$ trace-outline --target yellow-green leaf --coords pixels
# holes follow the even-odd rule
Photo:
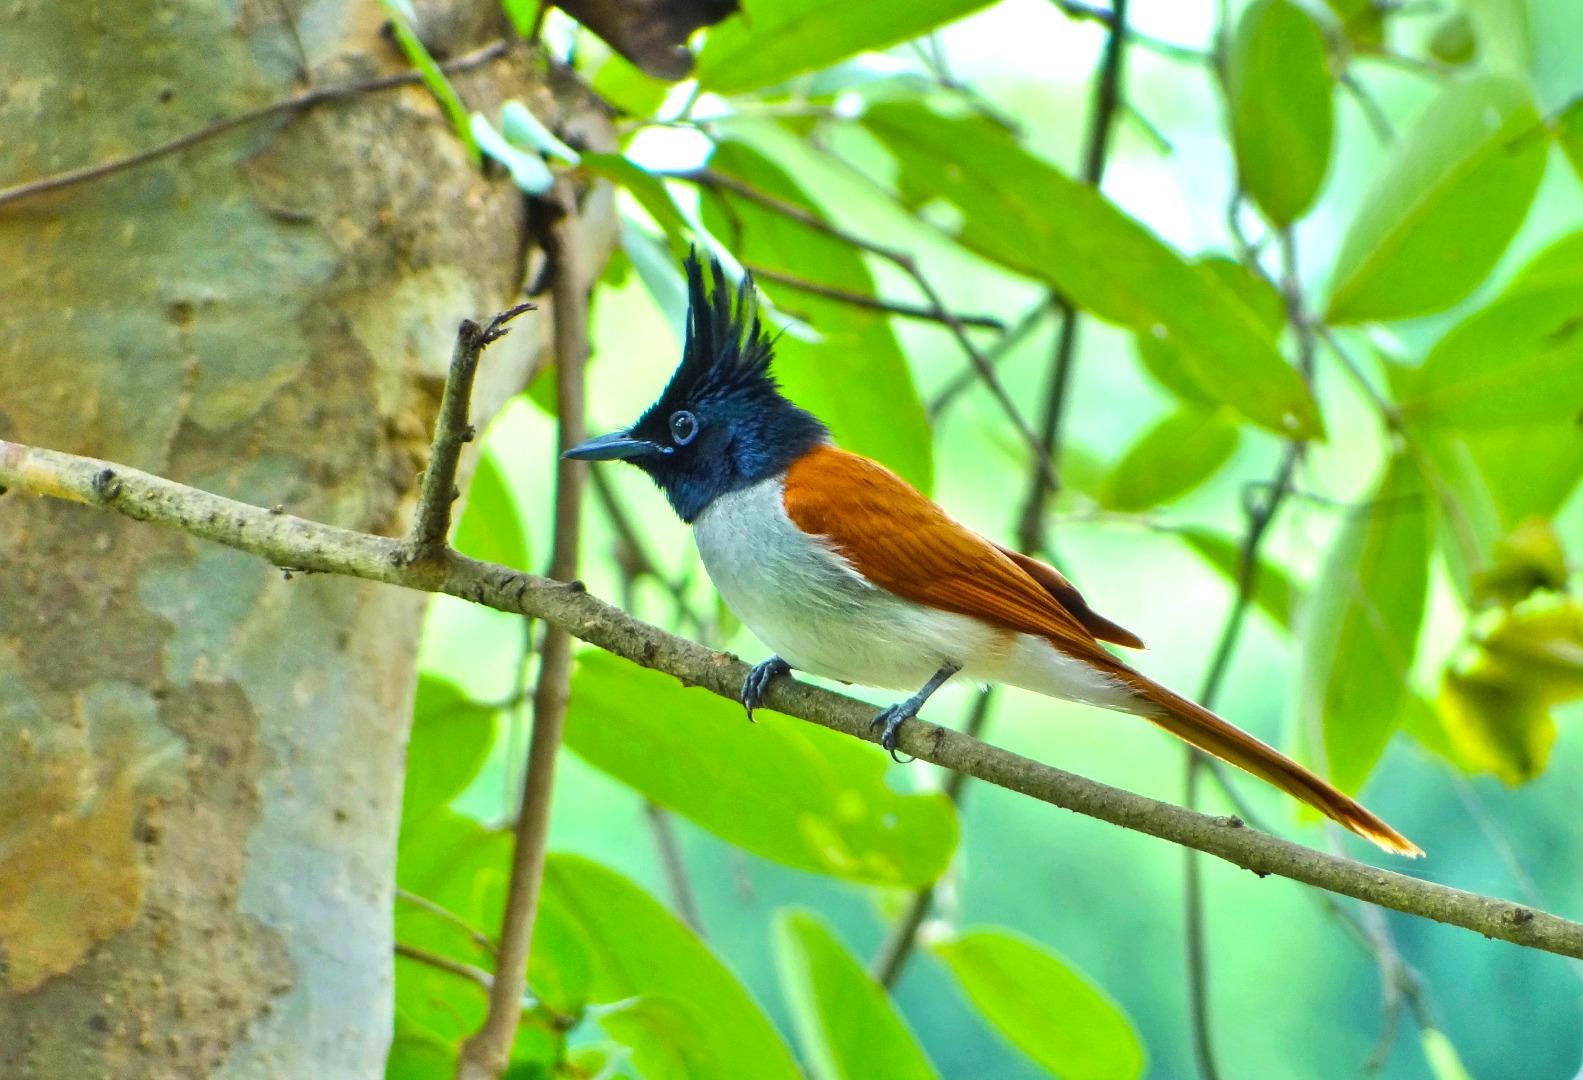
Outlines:
[[[1235,452],[1239,438],[1238,428],[1222,411],[1185,406],[1157,421],[1131,446],[1100,483],[1096,497],[1101,506],[1119,512],[1139,512],[1181,497],[1209,479]]]
[[[795,910],[780,913],[775,922],[775,950],[782,985],[790,1004],[798,1037],[816,1080],[938,1080],[939,1076],[883,987],[876,983],[824,922],[811,911]]]
[[[1113,1000],[1056,953],[1010,931],[988,928],[968,931],[931,947],[951,970],[968,999],[1006,1039],[1050,1073],[1065,1080],[1129,1080],[1142,1074],[1145,1060],[1143,1048],[1132,1022]]]
[[[859,52],[882,49],[908,40],[987,5],[990,0],[851,0],[837,4],[821,0],[743,0],[740,11],[711,30],[697,61],[696,75],[703,88],[725,95],[772,85],[805,71],[825,67]]]
[[[529,569],[530,553],[522,516],[502,467],[494,453],[486,451],[480,458],[469,486],[464,507],[457,519],[452,542],[457,550],[473,558],[502,564],[520,570]]]
[[[1299,707],[1306,731],[1321,730],[1327,768],[1334,784],[1352,792],[1360,789],[1399,724],[1424,609],[1431,538],[1429,497],[1410,459],[1400,455],[1392,459],[1367,501],[1353,511],[1332,546],[1317,584],[1309,591],[1298,685]]]
[[[1241,16],[1229,51],[1227,79],[1236,162],[1243,187],[1272,222],[1282,227],[1300,218],[1311,206],[1325,178],[1330,159],[1333,119],[1333,85],[1323,34],[1311,15],[1289,0],[1256,0]]]
[[[1523,84],[1497,75],[1480,75],[1450,84],[1397,146],[1350,223],[1333,274],[1327,320],[1334,323],[1398,319],[1444,310],[1468,295],[1488,274],[1523,221],[1543,173],[1548,143],[1545,129]]]

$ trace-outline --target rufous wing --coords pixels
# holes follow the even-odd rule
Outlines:
[[[1082,658],[1114,662],[1096,640],[1095,634],[1057,599],[1056,595],[999,547],[957,521],[890,470],[868,458],[823,445],[807,453],[789,468],[785,483],[784,508],[797,527],[828,542],[869,581],[907,600],[978,618],[1000,627],[1044,637],[1061,650]],[[1106,621],[1105,626],[1135,638]]]

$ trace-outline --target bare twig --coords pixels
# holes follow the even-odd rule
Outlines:
[[[459,493],[455,482],[462,446],[477,435],[468,421],[472,389],[478,362],[484,348],[509,332],[506,324],[519,315],[535,308],[532,303],[522,303],[496,316],[482,327],[469,319],[460,324],[451,364],[443,392],[427,467],[423,473],[413,521],[407,540],[412,558],[429,557],[444,547],[451,523],[451,508]]]
[[[499,1080],[505,1073],[520,1016],[530,945],[541,890],[555,767],[561,743],[572,669],[572,638],[565,627],[552,621],[545,636],[534,694],[534,721],[500,941],[495,983],[483,1025],[461,1045],[456,1074],[458,1080]],[[556,268],[552,290],[557,386],[559,450],[566,451],[584,439],[584,366],[588,354],[587,303],[584,280],[575,263],[577,251],[568,238],[569,218],[564,217],[549,229],[548,252]],[[560,457],[557,467],[553,549],[550,570],[551,580],[573,583],[577,572],[584,465]],[[562,210],[572,207],[571,195],[563,188],[557,192]]]
[[[662,869],[678,914],[687,925],[701,937],[705,936],[704,922],[689,877],[671,816],[665,809],[652,801],[647,801],[645,805],[646,814],[654,838]]]
[[[534,616],[602,649],[735,701],[749,669],[745,663],[644,623],[588,594],[584,588],[446,552],[437,560],[406,564],[398,540],[331,526],[233,500],[113,463],[0,440],[0,487],[80,503],[159,524],[265,558],[271,563],[451,595],[509,613]],[[1305,847],[1248,827],[1239,820],[1202,814],[1093,781],[916,719],[899,731],[899,748],[917,758],[1078,813],[1212,854],[1263,877],[1271,874],[1527,947],[1583,960],[1583,925],[1523,904],[1455,889]],[[874,706],[789,678],[775,681],[766,693],[766,707],[872,743],[879,737],[870,727]]]
[[[1060,490],[1058,475],[1062,420],[1077,347],[1079,314],[1067,297],[1051,296],[1060,318],[1045,406],[1035,453],[1044,467],[1032,472],[1018,527],[1019,544],[1024,552],[1032,553],[1045,548],[1045,509],[1050,496]],[[1127,0],[1115,0],[1106,22],[1110,32],[1094,83],[1082,175],[1084,182],[1097,189],[1101,186],[1109,154],[1112,129],[1122,101],[1122,80],[1129,31],[1127,25]]]
[[[1195,64],[1209,64],[1213,59],[1212,54],[1192,47],[1141,34],[1134,30],[1128,30],[1127,35],[1135,44],[1168,59]],[[1073,0],[1052,0],[1055,6],[1067,17],[1076,21],[1092,21],[1113,29],[1117,21],[1124,21],[1124,17],[1116,11]]]
[[[488,936],[448,909],[427,898],[398,886],[394,892],[397,898],[425,911],[463,931],[474,943],[492,956],[496,952],[494,944]]]
[[[314,88],[251,111],[217,121],[142,151],[0,189],[0,208],[21,200],[105,177],[167,156],[235,129],[277,116],[306,111],[318,105],[408,85],[420,84],[423,76],[414,69],[354,83]],[[513,44],[508,41],[497,41],[441,64],[441,70],[453,74],[485,65],[505,55]]]
[[[802,278],[767,267],[753,265],[747,267],[756,279],[785,286],[794,290],[829,299],[851,306],[912,319],[946,324],[947,320],[932,308],[883,299]],[[1003,330],[1005,325],[996,317],[984,315],[957,315],[963,326]]]
[[[990,364],[997,367],[1006,356],[1026,339],[1052,309],[1050,298],[1044,298],[1026,311],[1011,328],[989,347],[986,358]],[[979,381],[976,371],[970,368],[958,372],[936,395],[928,404],[928,413],[932,421],[937,421],[944,411],[960,397],[966,390]]]

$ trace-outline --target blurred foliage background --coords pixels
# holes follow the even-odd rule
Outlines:
[[[779,374],[847,447],[882,459],[987,535],[1057,560],[1099,608],[1150,642],[1141,667],[1321,768],[1429,851],[1408,873],[1571,912],[1583,861],[1572,780],[1582,766],[1583,612],[1575,593],[1583,526],[1583,7],[1572,0],[1149,2],[754,0],[699,38],[695,77],[674,85],[650,77],[559,11],[535,28],[620,114],[622,154],[577,156],[519,110],[455,122],[530,193],[567,168],[618,186],[624,244],[595,292],[589,414],[595,431],[626,423],[656,395],[677,359],[683,299],[677,259],[693,243],[754,272],[781,328]],[[1207,1020],[1195,1032],[1185,951],[1183,851],[978,784],[952,803],[928,765],[892,766],[878,750],[773,714],[750,727],[733,704],[598,653],[580,655],[551,827],[552,849],[513,1076],[688,1077],[1179,1077],[1203,1070],[1205,1040],[1225,1077],[1569,1077],[1583,1058],[1583,969],[1572,963],[1205,863],[1200,867]],[[487,971],[505,889],[538,627],[441,597],[427,623],[401,837],[397,1032],[390,1077],[447,1076],[485,1001],[456,963]],[[986,737],[1021,753],[1157,797],[1242,813],[1306,843],[1376,858],[1240,775],[1230,795],[1149,724],[1014,692],[952,688],[930,703],[931,720],[981,724]],[[683,528],[635,469],[596,472],[582,560],[588,586],[646,619],[755,661],[766,653],[718,604]],[[463,552],[536,570],[548,559],[554,466],[553,370],[547,371],[491,427],[456,539]],[[864,973],[908,909],[928,913],[887,991]],[[964,336],[1004,382],[1003,400],[973,371]],[[1048,452],[1063,485],[1050,497],[1031,462]]]

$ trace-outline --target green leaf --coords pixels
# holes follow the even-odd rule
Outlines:
[[[1527,0],[1466,0],[1465,7],[1472,22],[1479,45],[1479,51],[1487,66],[1504,74],[1521,77],[1526,75],[1531,64],[1532,47]]]
[[[523,518],[501,465],[493,452],[485,451],[480,457],[468,489],[465,505],[455,524],[452,544],[461,553],[480,560],[498,563],[517,569],[528,569],[531,559]]]
[[[1378,52],[1384,44],[1386,7],[1375,0],[1324,0],[1335,15],[1341,26],[1348,43],[1354,51],[1365,53]]]
[[[687,1001],[674,998],[647,996],[631,1000],[599,1016],[599,1022],[613,1040],[631,1049],[632,1063],[646,1080],[689,1080],[693,1078],[730,1076],[729,1060],[718,1059],[709,1037],[710,1019]]]
[[[1427,44],[1428,53],[1436,60],[1449,66],[1461,66],[1470,62],[1476,56],[1477,46],[1471,21],[1465,11],[1452,11],[1440,20],[1434,29]]]
[[[819,0],[743,0],[740,11],[711,30],[697,61],[696,74],[702,88],[726,95],[780,83],[791,76],[829,65],[860,52],[885,48],[925,34],[935,27],[988,5],[989,0],[852,0],[838,5]]]
[[[765,287],[772,300],[783,302],[811,327],[782,335],[777,343],[775,373],[791,398],[821,418],[841,446],[881,461],[927,493],[933,478],[932,443],[926,413],[887,317],[828,299]],[[873,279],[859,252],[829,235],[727,192],[704,192],[701,206],[703,225],[749,267],[760,266],[867,296],[875,295]],[[822,217],[822,212],[786,171],[742,143],[726,142],[718,146],[710,166],[765,193]]]
[[[790,1003],[799,1040],[818,1080],[938,1080],[939,1076],[883,987],[873,980],[818,916],[805,910],[782,911],[775,920],[775,949],[782,985]]]
[[[1338,256],[1326,320],[1335,323],[1404,318],[1444,310],[1467,296],[1489,273],[1523,221],[1543,173],[1547,147],[1545,129],[1522,83],[1499,76],[1483,75],[1450,84],[1396,147],[1353,219]]]
[[[788,1047],[739,981],[687,927],[638,886],[615,871],[578,856],[552,853],[547,859],[544,878],[544,897],[566,918],[575,920],[582,938],[590,944],[592,965],[591,1000],[611,1003],[636,997],[665,1001],[671,1018],[685,1012],[696,1059],[704,1063],[719,1062],[720,1068],[687,1073],[688,1080],[742,1080],[801,1080]],[[652,1012],[643,1027],[655,1027]]]
[[[1290,632],[1298,595],[1296,586],[1284,570],[1267,559],[1260,557],[1255,572],[1253,603],[1277,625]],[[1176,535],[1235,588],[1241,575],[1242,554],[1240,542],[1228,535],[1205,527],[1189,527],[1178,530]]]
[[[1229,52],[1227,78],[1232,130],[1239,176],[1245,189],[1274,224],[1285,227],[1304,215],[1317,196],[1329,166],[1333,127],[1332,82],[1323,33],[1311,15],[1289,0],[1256,0],[1241,17]]]
[[[1315,586],[1309,591],[1297,694],[1305,731],[1321,730],[1330,780],[1347,791],[1360,789],[1400,721],[1425,603],[1431,534],[1428,496],[1410,459],[1402,455],[1392,458],[1367,502],[1355,509],[1334,542]]]
[[[1140,512],[1180,497],[1207,481],[1234,454],[1239,438],[1237,426],[1222,412],[1183,407],[1155,423],[1131,446],[1102,482],[1095,497],[1103,508],[1120,512]]]
[[[901,198],[912,206],[934,198],[948,200],[963,212],[958,241],[979,254],[1045,283],[1098,316],[1177,346],[1187,380],[1254,422],[1286,435],[1318,437],[1323,430],[1318,408],[1299,375],[1282,358],[1258,316],[1212,273],[1196,268],[1089,185],[1078,182],[1025,150],[1007,131],[982,118],[945,116],[915,103],[895,102],[876,105],[864,114],[863,125],[897,158]]]
[[[586,170],[602,176],[629,192],[664,232],[673,252],[679,256],[686,253],[690,228],[663,180],[637,165],[622,155],[613,153],[585,153],[582,157],[582,165]]]
[[[1527,428],[1551,422],[1574,424],[1583,408],[1583,234],[1572,234],[1547,249],[1525,268],[1499,298],[1470,315],[1443,336],[1430,351],[1421,369],[1407,379],[1400,406],[1403,416],[1411,422],[1464,428],[1509,425]]]
[[[565,745],[596,767],[737,846],[793,867],[875,884],[918,886],[931,882],[945,869],[954,851],[958,831],[954,810],[944,795],[903,795],[887,786],[884,755],[848,737],[765,710],[748,724],[739,705],[697,688],[685,688],[663,673],[647,670],[603,652],[589,651],[580,655],[566,720]]]
[[[415,699],[412,728],[407,750],[407,762],[402,813],[403,832],[449,802],[467,786],[483,764],[495,739],[496,709],[470,700],[455,684],[431,675],[421,674]]]
[[[618,53],[613,52],[598,67],[592,78],[592,88],[597,95],[624,115],[636,118],[649,118],[659,111],[673,84],[646,74]]]
[[[390,25],[398,45],[419,74],[424,84],[437,100],[475,166],[481,163],[480,151],[473,134],[468,111],[447,77],[412,28],[408,15],[411,8],[397,0],[379,0],[389,17]]]
[[[1583,177],[1583,97],[1578,97],[1569,104],[1557,119],[1555,129],[1556,137],[1562,150],[1581,180]]]
[[[1130,1020],[1110,998],[1054,952],[1020,936],[999,929],[977,929],[931,947],[948,966],[969,1000],[1005,1038],[1045,1069],[1063,1080],[1124,1080],[1142,1075],[1145,1060],[1142,1044]]]
[[[1493,774],[1508,785],[1516,786],[1538,777],[1546,767],[1557,734],[1555,721],[1544,698],[1531,688],[1497,674],[1477,672],[1464,674],[1449,670],[1445,673],[1438,702],[1442,723],[1460,760],[1472,769]]]

